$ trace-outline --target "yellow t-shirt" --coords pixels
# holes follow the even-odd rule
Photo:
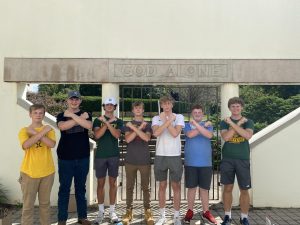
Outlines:
[[[52,156],[51,148],[47,147],[43,142],[39,141],[33,145],[29,148],[25,150],[24,149],[25,154],[21,167],[21,172],[22,172],[33,178],[38,178],[47,176],[55,172],[55,168]],[[30,138],[30,137],[26,130],[26,126],[20,130],[19,135],[18,135],[21,146],[22,146],[25,141]],[[46,136],[51,139],[55,141],[56,140],[54,131],[52,128],[52,130],[48,132]],[[34,129],[38,132],[40,131],[44,128],[42,127]]]

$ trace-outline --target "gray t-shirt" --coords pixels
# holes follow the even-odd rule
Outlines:
[[[137,165],[149,165],[150,163],[150,155],[148,143],[143,140],[138,136],[136,136],[136,138],[129,143],[127,145],[127,153],[125,159],[125,163],[127,163]],[[150,123],[149,124],[148,121],[146,126],[142,131],[146,133],[146,132],[151,133],[152,131]],[[142,122],[133,120],[131,122],[134,126],[138,127],[142,124],[140,123]],[[124,127],[124,132],[132,131],[129,127],[125,126]]]

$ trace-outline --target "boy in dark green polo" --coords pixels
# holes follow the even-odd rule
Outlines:
[[[254,125],[253,121],[242,116],[242,110],[244,106],[244,102],[241,98],[235,97],[228,100],[228,107],[231,113],[231,116],[224,119],[220,124],[221,136],[225,142],[222,149],[222,160],[220,168],[221,174],[221,182],[224,186],[223,195],[223,201],[225,213],[224,221],[220,225],[230,225],[231,223],[232,190],[233,190],[235,175],[237,179],[240,191],[240,200],[241,214],[240,223],[243,225],[249,225],[248,218],[248,214],[250,202],[249,192],[248,191],[251,187],[250,164],[250,152],[249,139],[253,136]]]
[[[104,217],[104,188],[106,176],[108,172],[109,180],[109,189],[110,209],[109,216],[112,222],[118,222],[119,219],[115,212],[115,204],[117,188],[116,181],[118,174],[119,161],[119,157],[118,138],[120,137],[123,124],[122,120],[114,116],[114,112],[117,106],[116,100],[111,97],[104,100],[103,106],[105,113],[101,116],[95,119],[93,125],[93,129],[96,141],[97,141],[97,149],[95,159],[95,168],[96,176],[98,180],[97,191],[97,195],[99,208],[99,212],[97,217],[96,222],[101,223]]]

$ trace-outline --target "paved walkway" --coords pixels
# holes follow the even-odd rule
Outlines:
[[[250,221],[251,225],[270,225],[266,221],[266,217],[268,216],[273,224],[280,225],[300,225],[300,208],[290,208],[286,209],[278,208],[252,208],[250,212]],[[135,225],[145,225],[143,218],[143,211],[142,204],[135,204],[134,207],[134,221],[130,224]],[[212,214],[216,217],[219,223],[222,221],[223,214],[222,203],[218,203],[211,206],[211,210]],[[20,208],[15,208],[12,213],[12,221],[14,225],[20,224],[21,210]],[[93,221],[97,215],[97,206],[89,207],[88,218]],[[239,224],[239,209],[235,207],[232,211],[233,223],[231,224]],[[170,203],[166,211],[168,220],[166,224],[172,224],[172,219],[173,211]],[[118,204],[116,207],[117,213],[120,217],[125,212],[126,208],[126,204]],[[52,224],[56,224],[56,220],[57,208],[52,206],[51,211],[51,220]],[[68,224],[77,224],[76,213],[69,213],[69,217]],[[158,205],[153,203],[153,212],[156,219],[159,215],[158,210]],[[200,214],[198,209],[198,213],[194,216],[196,224],[200,224]],[[39,224],[38,219],[38,208],[35,208],[35,224]],[[182,217],[185,214],[187,205],[183,203],[181,210]],[[105,225],[110,224],[108,218],[101,224]],[[108,217],[108,208],[105,212],[106,217]]]

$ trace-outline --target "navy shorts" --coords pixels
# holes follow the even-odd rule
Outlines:
[[[240,189],[245,190],[250,189],[251,187],[250,163],[250,161],[249,160],[231,159],[222,159],[220,167],[221,181],[222,184],[225,185],[230,184],[234,184],[235,176],[236,174],[237,179]]]
[[[185,184],[186,188],[195,188],[199,186],[201,188],[207,190],[211,189],[210,188],[212,176],[212,167],[201,167],[185,166]]]
[[[95,158],[94,165],[94,167],[97,179],[106,177],[106,176],[108,172],[108,176],[115,178],[118,177],[119,161],[119,157],[111,157],[109,158]]]

